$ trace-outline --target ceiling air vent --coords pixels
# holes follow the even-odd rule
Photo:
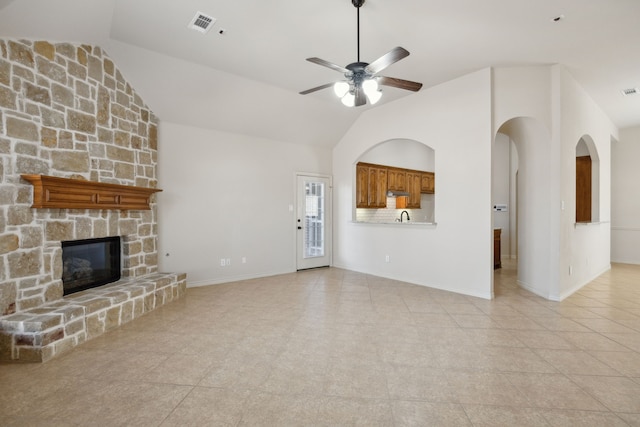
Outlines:
[[[639,93],[639,89],[637,88],[627,88],[629,89],[624,89],[622,92],[625,96],[636,95]]]
[[[200,12],[198,11],[187,27],[202,33],[207,33],[215,23],[216,19]]]

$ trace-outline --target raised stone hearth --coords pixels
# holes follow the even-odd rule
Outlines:
[[[129,278],[100,287],[72,294],[61,300],[19,313],[0,318],[0,360],[15,360],[37,362],[44,362],[55,356],[71,349],[89,339],[94,338],[184,295],[186,288],[186,275],[156,273],[140,278]]]

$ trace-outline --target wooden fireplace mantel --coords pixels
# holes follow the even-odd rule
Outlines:
[[[150,195],[163,190],[158,189],[97,182],[41,175],[32,175],[22,174],[22,178],[30,182],[34,187],[33,201],[32,208],[84,209],[142,210],[150,210]]]

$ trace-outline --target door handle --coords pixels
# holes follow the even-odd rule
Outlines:
[[[303,228],[300,226],[298,226],[297,229],[300,230]]]

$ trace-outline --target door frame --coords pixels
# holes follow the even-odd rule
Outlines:
[[[326,197],[328,206],[325,212],[329,225],[325,224],[326,230],[326,248],[328,255],[329,267],[333,266],[333,186],[332,175],[302,172],[294,172],[293,183],[294,203],[292,207],[292,227],[294,231],[293,235],[294,243],[293,259],[294,271],[299,271],[298,266],[298,251],[303,249],[299,247],[298,231],[297,228],[298,225],[297,220],[299,200],[298,187],[298,177],[324,178],[328,180],[329,184]]]

